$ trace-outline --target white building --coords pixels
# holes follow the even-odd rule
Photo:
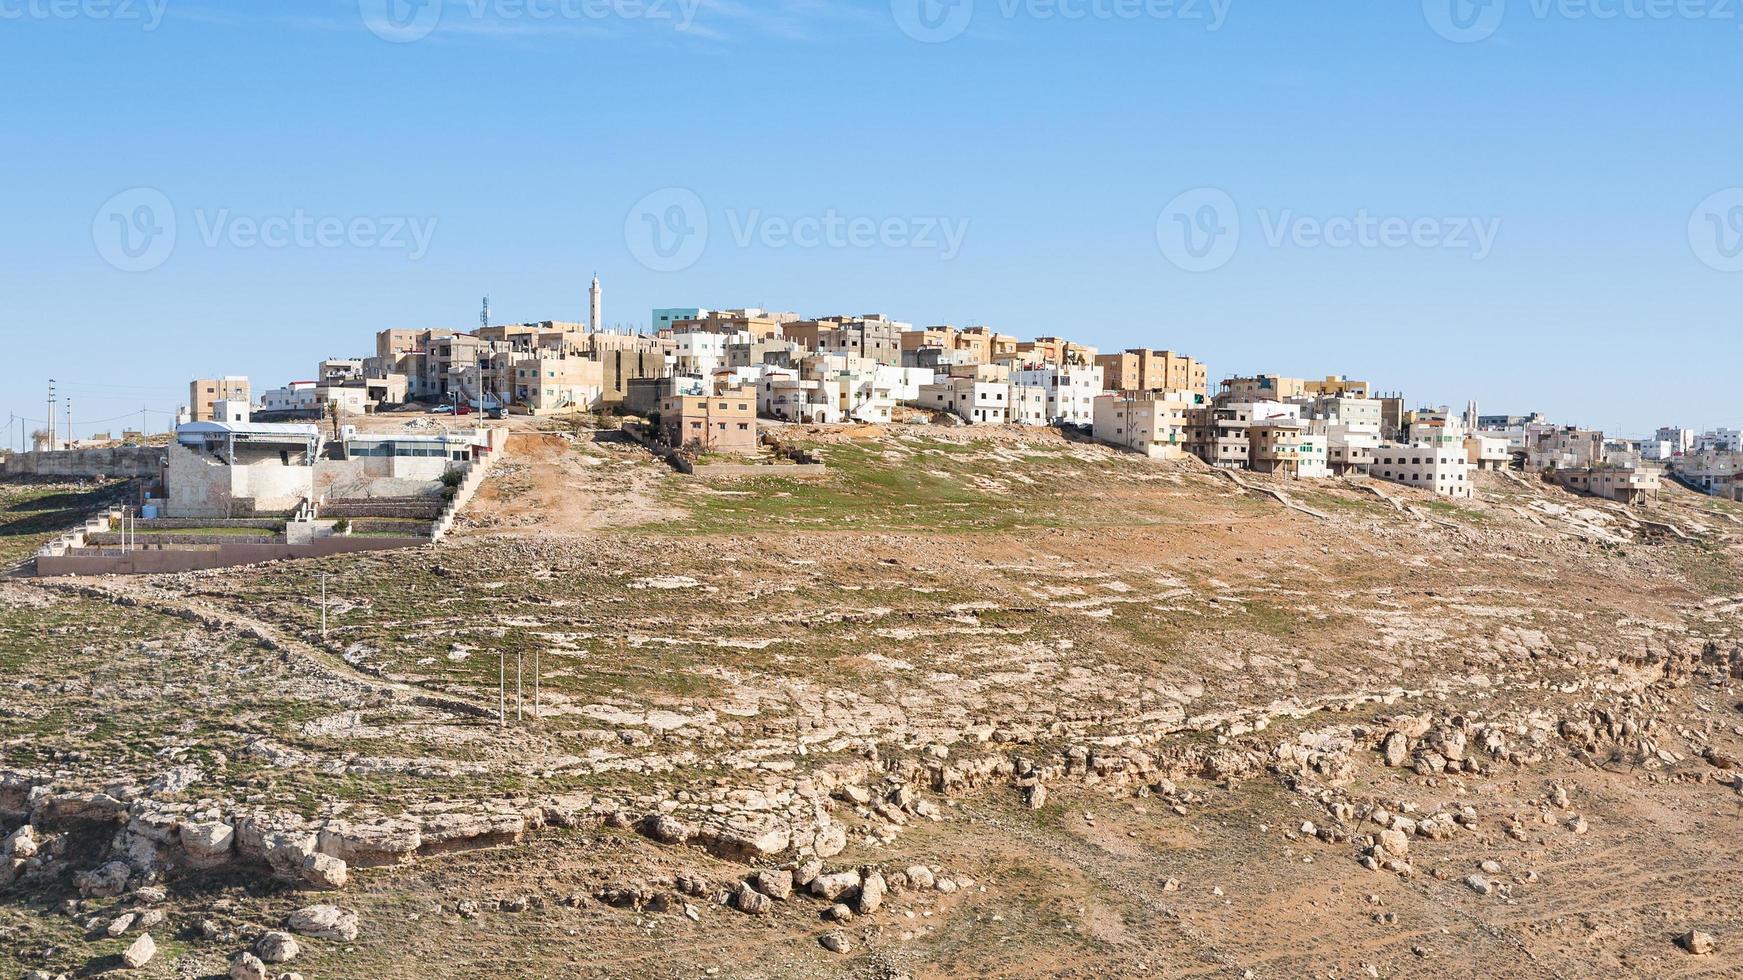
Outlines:
[[[1743,454],[1704,452],[1694,452],[1679,457],[1672,462],[1672,470],[1680,480],[1700,491],[1714,496],[1732,496],[1739,475],[1743,475]]]
[[[1045,365],[1014,370],[1010,380],[1013,385],[1043,389],[1046,397],[1046,424],[1094,425],[1094,400],[1103,393],[1104,370],[1101,366],[1085,365],[1064,366]]]
[[[1009,418],[1009,386],[1007,382],[980,380],[969,378],[941,378],[935,383],[921,386],[918,404],[922,407],[948,411],[975,425],[1005,425]]]
[[[932,369],[879,364],[875,366],[876,384],[888,390],[892,399],[899,404],[913,404],[919,401],[921,385],[935,383],[936,373]]]
[[[1732,453],[1743,452],[1743,430],[1720,428],[1701,434],[1695,442],[1694,452]]]
[[[1008,408],[1010,424],[1032,426],[1046,426],[1051,423],[1049,398],[1047,388],[1037,385],[1024,385],[1013,382],[1009,386]]]
[[[293,382],[286,386],[266,391],[262,396],[261,411],[268,413],[283,412],[307,412],[315,409],[315,390],[318,385],[314,382]]]
[[[676,370],[680,373],[711,377],[716,370],[729,364],[727,350],[729,346],[753,343],[755,339],[749,332],[721,333],[702,331],[690,331],[674,335]]]
[[[1271,422],[1299,421],[1302,417],[1302,408],[1300,404],[1275,401],[1254,401],[1250,402],[1231,402],[1220,406],[1234,413],[1233,421],[1259,424]]]
[[[1453,446],[1406,445],[1383,443],[1375,450],[1374,461],[1369,468],[1369,475],[1376,478],[1431,491],[1442,496],[1457,498],[1470,498],[1474,496],[1472,468],[1463,445]]]

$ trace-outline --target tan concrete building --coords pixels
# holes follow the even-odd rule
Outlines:
[[[663,398],[660,404],[660,423],[667,443],[681,449],[703,452],[739,454],[754,454],[758,447],[756,418],[757,392],[755,388],[742,388],[715,395],[674,395]]]
[[[1079,366],[1094,366],[1098,355],[1098,349],[1056,337],[1043,337],[1032,340],[1017,343],[1016,354],[1024,365],[1051,365],[1060,367]]]
[[[1187,415],[1187,450],[1211,466],[1227,469],[1247,468],[1251,458],[1249,431],[1252,423],[1233,408],[1206,405],[1191,409]]]
[[[1307,380],[1302,383],[1303,391],[1308,396],[1355,399],[1367,399],[1371,397],[1371,387],[1368,382],[1349,379],[1341,376],[1328,376],[1322,381]]]
[[[603,365],[598,361],[578,356],[566,356],[550,351],[541,351],[533,355],[522,355],[514,362],[513,400],[535,416],[570,412],[591,411],[602,406]]]
[[[219,379],[201,379],[190,382],[189,417],[192,422],[205,422],[214,420],[213,404],[220,401],[252,402],[250,382],[248,378],[240,376],[227,376]]]
[[[767,314],[760,311],[725,311],[710,313],[694,319],[674,321],[670,331],[674,334],[698,331],[702,332],[726,334],[749,333],[755,339],[770,339],[781,335],[784,320],[778,315]]]
[[[1181,457],[1188,449],[1188,414],[1203,406],[1203,396],[1195,392],[1146,390],[1105,392],[1094,400],[1092,430],[1095,439],[1156,458],[1169,459]]]
[[[1160,351],[1139,348],[1113,354],[1096,355],[1095,363],[1103,368],[1103,383],[1108,391],[1149,391],[1166,389],[1207,394],[1208,376],[1205,365],[1188,356],[1166,350]]]
[[[1235,402],[1281,401],[1304,397],[1307,393],[1307,382],[1302,379],[1264,375],[1237,377],[1227,379],[1222,383],[1219,398]]]
[[[1656,501],[1661,487],[1660,470],[1650,467],[1596,466],[1592,467],[1558,468],[1553,471],[1554,480],[1562,486],[1572,491],[1611,500],[1631,506],[1643,506]]]

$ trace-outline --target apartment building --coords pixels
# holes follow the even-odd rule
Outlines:
[[[713,395],[671,395],[661,399],[659,411],[662,430],[668,444],[689,451],[737,454],[753,454],[757,451],[756,389],[742,388]]]
[[[1052,424],[1047,388],[1039,385],[1026,385],[1013,381],[1009,386],[1008,408],[1010,424],[1042,427]]]
[[[997,358],[1017,354],[1018,340],[1012,336],[1000,334],[988,327],[978,326],[960,330],[952,326],[945,325],[906,330],[900,334],[900,341],[902,354],[901,363],[910,367],[917,364],[912,355],[921,350],[936,349],[954,353],[947,360],[952,363],[991,363]]]
[[[1705,432],[1696,438],[1694,448],[1695,452],[1732,453],[1743,452],[1743,430],[1720,428]]]
[[[1629,466],[1593,466],[1583,467],[1557,468],[1552,475],[1558,484],[1572,491],[1615,501],[1630,506],[1643,506],[1656,500],[1661,487],[1661,477],[1658,469]]]
[[[1512,455],[1507,438],[1502,435],[1478,431],[1474,433],[1467,434],[1464,441],[1468,460],[1476,471],[1499,471],[1507,468],[1511,461]]]
[[[1711,452],[1692,452],[1672,460],[1672,471],[1681,482],[1703,493],[1715,496],[1728,497],[1733,496],[1733,488],[1743,476],[1743,454]]]
[[[1382,407],[1380,402],[1371,398],[1337,394],[1321,394],[1313,398],[1310,404],[1313,415],[1329,422],[1341,423],[1353,431],[1371,432],[1377,436],[1382,430]]]
[[[1546,430],[1528,433],[1528,443],[1525,448],[1528,469],[1537,470],[1557,468],[1577,468],[1595,465],[1603,461],[1605,454],[1605,440],[1602,432],[1571,427],[1553,427]]]
[[[861,317],[833,317],[789,322],[781,326],[781,337],[795,344],[802,352],[836,354],[867,358],[879,364],[899,365],[902,360],[902,338],[911,325],[891,320],[879,314],[872,314]]]
[[[1323,433],[1326,440],[1326,458],[1328,472],[1337,476],[1366,472],[1375,461],[1376,452],[1382,440],[1377,432],[1369,430],[1365,425],[1355,425],[1339,422],[1326,422]]]
[[[568,356],[554,351],[542,350],[534,354],[518,356],[513,365],[513,400],[534,416],[596,410],[603,405],[604,379],[604,365],[599,361],[579,356]]]
[[[701,311],[696,318],[675,321],[670,328],[673,336],[696,332],[723,334],[748,334],[755,339],[772,339],[780,336],[783,324],[798,319],[796,314],[769,313],[759,309],[748,309],[711,312]]]
[[[1206,366],[1188,356],[1165,350],[1159,351],[1134,347],[1119,353],[1096,355],[1094,363],[1102,368],[1104,388],[1110,391],[1176,390],[1208,394],[1208,374]]]
[[[1303,379],[1264,375],[1249,377],[1235,377],[1222,381],[1217,399],[1238,402],[1287,401],[1304,397],[1307,393],[1306,383]]]
[[[1368,382],[1355,380],[1340,376],[1328,376],[1321,381],[1307,380],[1302,382],[1303,394],[1314,397],[1366,400],[1371,399],[1371,387]]]
[[[1374,460],[1368,471],[1369,475],[1379,479],[1427,490],[1441,496],[1468,499],[1474,496],[1471,467],[1462,446],[1424,446],[1383,443],[1374,451]]]
[[[1096,440],[1160,459],[1178,459],[1186,453],[1188,445],[1188,414],[1204,405],[1203,396],[1197,392],[1160,390],[1130,391],[1106,391],[1095,399],[1092,418],[1092,432]]]
[[[1249,432],[1251,421],[1237,417],[1237,412],[1230,408],[1205,404],[1189,409],[1187,413],[1187,450],[1214,468],[1241,469],[1248,465],[1251,458]]]
[[[188,407],[190,420],[194,422],[213,421],[213,403],[226,400],[252,403],[252,396],[249,378],[242,376],[226,376],[218,379],[200,379],[190,382]]]
[[[1041,365],[1014,369],[1010,376],[1012,385],[1027,389],[1041,389],[1044,393],[1043,424],[1093,425],[1095,399],[1104,391],[1102,370],[1099,366],[1087,364],[1063,366],[1053,362],[1045,362]]]
[[[1016,355],[1025,364],[1049,364],[1062,367],[1094,365],[1098,352],[1096,348],[1055,337],[1042,337],[1032,341],[1021,341],[1016,346]]]
[[[918,404],[922,407],[951,412],[972,425],[1003,425],[1009,421],[1009,383],[1005,380],[986,380],[974,377],[941,377],[934,383],[920,386]]]
[[[1264,422],[1251,425],[1248,431],[1250,447],[1250,468],[1257,472],[1278,474],[1292,478],[1323,478],[1329,475],[1328,436],[1311,432],[1306,424],[1298,422]]]

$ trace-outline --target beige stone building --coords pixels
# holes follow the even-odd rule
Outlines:
[[[737,454],[754,454],[757,449],[757,391],[753,388],[741,388],[715,395],[671,395],[662,399],[660,405],[660,422],[666,441],[674,447],[691,451]]]
[[[1207,394],[1208,376],[1205,365],[1188,356],[1166,350],[1160,351],[1137,348],[1118,353],[1097,355],[1094,362],[1103,369],[1103,383],[1108,391],[1149,391],[1166,389]]]
[[[252,403],[251,389],[249,378],[240,376],[227,376],[219,379],[201,379],[190,382],[188,410],[191,422],[213,421],[213,405],[220,401]]]
[[[1146,390],[1105,392],[1094,400],[1092,431],[1096,440],[1157,458],[1169,459],[1182,457],[1188,449],[1188,414],[1203,406],[1203,396],[1195,392]]]

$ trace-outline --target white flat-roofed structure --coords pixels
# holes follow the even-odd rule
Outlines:
[[[221,457],[229,465],[247,464],[257,457],[281,457],[285,454],[301,458],[301,465],[311,465],[318,454],[321,439],[319,427],[308,424],[261,423],[230,423],[203,421],[184,424],[176,429],[177,442],[181,445],[200,452]]]

